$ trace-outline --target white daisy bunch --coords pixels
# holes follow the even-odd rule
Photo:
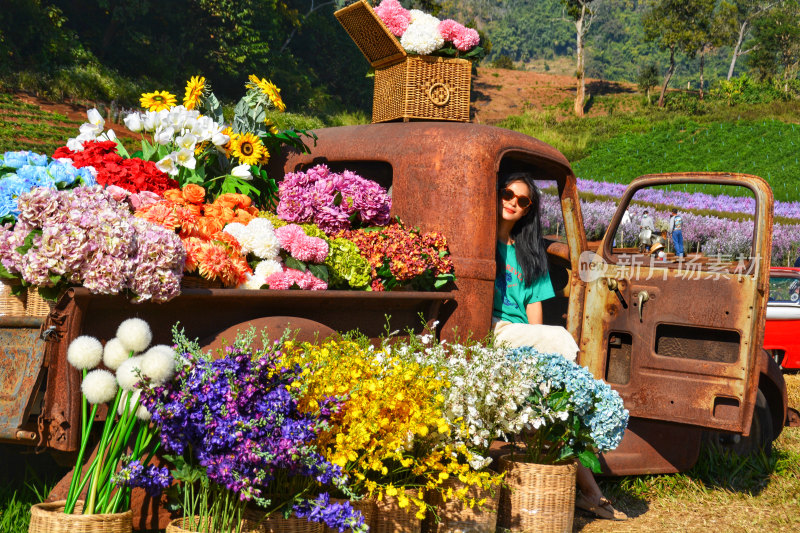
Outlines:
[[[231,223],[225,226],[223,231],[230,234],[240,243],[243,255],[253,255],[258,261],[255,265],[253,274],[248,274],[246,281],[238,288],[253,289],[260,289],[266,282],[266,278],[272,274],[283,270],[283,265],[280,259],[280,244],[275,233],[273,224],[267,218],[254,218],[246,225],[239,223]]]
[[[129,113],[122,121],[132,131],[152,134],[153,145],[169,146],[171,152],[155,163],[160,170],[171,175],[177,175],[181,167],[196,169],[195,149],[199,145],[210,143],[216,146],[223,146],[229,142],[229,136],[223,133],[224,125],[216,122],[210,117],[202,115],[196,110],[188,110],[182,104],[166,110]]]
[[[444,46],[445,41],[438,29],[439,23],[439,19],[431,15],[418,10],[411,10],[411,19],[407,29],[400,39],[400,42],[404,49],[412,53],[423,55],[427,55]]]
[[[87,122],[82,124],[79,128],[80,133],[77,137],[69,139],[66,144],[67,148],[73,151],[83,151],[83,143],[87,141],[116,141],[116,134],[111,128],[104,132],[105,120],[96,108],[92,108],[87,111]]]

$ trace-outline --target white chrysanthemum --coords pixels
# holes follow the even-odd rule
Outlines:
[[[264,280],[271,275],[278,272],[282,271],[283,267],[282,263],[276,260],[272,259],[262,261],[256,265],[254,272],[254,276],[263,278]]]
[[[252,246],[252,252],[258,257],[264,260],[273,260],[277,258],[280,252],[280,244],[274,232],[275,231],[269,231],[259,232],[258,234],[254,235],[251,242]]]
[[[409,24],[426,23],[430,25],[434,25],[438,26],[440,20],[434,16],[421,10],[416,9],[412,9],[410,12],[410,19]]]
[[[152,333],[148,323],[141,319],[137,318],[131,318],[122,322],[118,328],[117,333],[117,337],[124,347],[135,352],[142,352],[147,348],[152,340]]]
[[[264,278],[257,276],[253,274],[247,273],[246,276],[246,280],[237,287],[237,288],[249,290],[258,290],[264,285],[266,281]]]
[[[244,224],[237,222],[227,224],[222,231],[233,236],[241,245],[241,238],[245,231],[246,226]]]
[[[136,385],[141,379],[142,356],[136,356],[125,361],[119,366],[116,372],[117,381],[122,389],[128,391],[134,391]]]
[[[175,353],[173,349],[165,345],[158,345],[153,347],[142,355],[141,360],[141,369],[143,374],[151,379],[153,384],[161,385],[170,380],[175,375]]]
[[[247,225],[248,230],[256,232],[263,232],[270,231],[274,232],[274,226],[269,219],[260,217],[252,218]]]
[[[120,364],[126,360],[131,356],[131,351],[125,348],[125,346],[116,337],[109,340],[106,344],[103,350],[103,362],[106,367],[112,370],[116,371]]]
[[[67,353],[67,360],[71,365],[80,370],[95,368],[100,362],[103,356],[103,347],[99,340],[90,336],[79,336],[70,343]]]
[[[106,370],[94,370],[86,375],[81,385],[81,390],[87,401],[91,404],[105,403],[110,401],[115,398],[117,391],[117,381],[112,373]]]
[[[431,24],[426,19],[421,22],[409,24],[408,28],[401,38],[400,42],[404,49],[412,53],[423,55],[427,55],[444,46],[444,40],[439,32],[436,24]]]

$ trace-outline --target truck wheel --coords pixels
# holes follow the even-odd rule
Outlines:
[[[785,350],[774,349],[776,350],[766,350],[769,355],[775,362],[782,371],[783,369],[782,363],[785,356]]]
[[[746,437],[735,434],[710,431],[705,433],[706,444],[722,451],[730,451],[740,456],[746,456],[762,450],[767,456],[771,454],[774,435],[772,419],[766,399],[763,393],[759,389],[753,415],[750,435]]]
[[[200,345],[203,350],[216,350],[221,348],[234,340],[239,333],[254,327],[257,333],[266,332],[272,340],[280,338],[284,331],[288,329],[296,332],[295,339],[300,342],[307,341],[311,342],[320,341],[335,334],[334,330],[327,326],[318,322],[304,318],[287,316],[272,316],[253,319],[242,323],[231,326],[219,332],[200,341]],[[262,348],[260,334],[257,335],[253,345],[257,349]]]

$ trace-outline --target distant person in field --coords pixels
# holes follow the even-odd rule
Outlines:
[[[640,252],[649,251],[652,241],[652,236],[655,231],[655,226],[653,218],[649,215],[649,211],[645,209],[640,220],[639,246]]]
[[[669,231],[672,237],[676,255],[678,257],[684,257],[684,248],[682,230],[682,223],[683,225],[682,217],[678,214],[677,209],[673,208],[671,212],[671,216],[669,222]]]

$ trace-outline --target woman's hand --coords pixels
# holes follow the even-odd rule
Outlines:
[[[526,312],[528,319],[529,324],[543,324],[543,316],[542,305],[541,301],[533,303],[526,305]]]

